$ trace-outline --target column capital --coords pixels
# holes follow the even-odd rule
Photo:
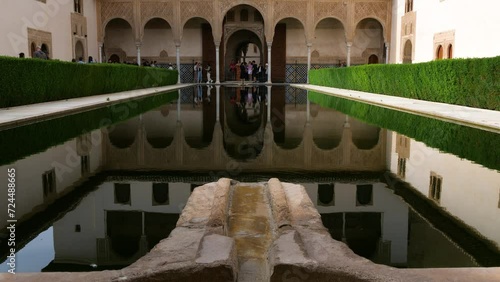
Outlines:
[[[306,46],[310,48],[310,46],[311,48],[313,44],[311,43],[306,43]]]
[[[388,49],[390,46],[390,42],[384,42],[385,45]]]
[[[102,48],[104,45],[104,43],[102,42],[98,42],[98,47]]]
[[[142,46],[142,42],[135,42],[136,47],[139,48]]]
[[[221,47],[220,46],[221,41],[220,40],[218,41],[214,41],[214,45],[217,47]]]
[[[346,46],[349,47],[351,47],[353,43],[351,42],[346,42]]]
[[[270,42],[266,42],[268,47],[271,47],[272,45],[272,41]]]

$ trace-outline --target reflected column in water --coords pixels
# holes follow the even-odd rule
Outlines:
[[[219,122],[220,120],[220,85],[217,85],[216,88],[216,122]]]

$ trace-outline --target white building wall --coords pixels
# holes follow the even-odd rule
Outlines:
[[[317,192],[318,184],[309,184],[302,184],[305,188],[311,200],[316,206],[319,213],[334,213],[357,212],[378,212],[382,213],[382,239],[386,241],[391,241],[391,263],[396,264],[405,264],[407,260],[407,245],[408,223],[408,207],[404,201],[398,196],[394,195],[392,191],[386,188],[384,183],[373,183],[373,205],[365,206],[356,206],[356,184],[340,183],[335,183],[335,202],[333,206],[318,206]]]
[[[71,14],[73,11],[73,1],[67,0],[48,0],[44,3],[39,1],[22,1],[2,0],[0,3],[2,7],[0,30],[0,55],[13,56],[17,57],[19,53],[24,52],[26,57],[31,57],[30,42],[28,42],[27,33],[28,28],[49,32],[52,34],[52,50],[49,50],[51,58],[54,59],[69,61],[73,58],[73,50],[71,26]],[[84,2],[84,16],[87,17],[88,30],[89,54],[97,57],[97,25],[95,5],[94,0]]]
[[[114,203],[114,182],[105,182],[83,199],[80,205],[74,210],[68,213],[60,220],[53,224],[54,230],[54,244],[56,256],[56,260],[60,262],[95,263],[97,259],[96,247],[96,238],[106,238],[106,211],[138,211],[147,212],[180,214],[186,203],[191,193],[190,187],[190,183],[169,183],[169,204],[152,206],[152,182],[126,181],[124,182],[116,181],[116,183],[131,183],[131,205]],[[81,228],[81,232],[75,232],[75,227],[78,223]]]
[[[0,170],[5,172],[0,175],[0,183],[7,183],[7,168],[16,168],[16,188],[15,203],[16,219],[20,220],[23,216],[27,216],[32,212],[38,211],[44,204],[44,197],[42,175],[46,172],[54,168],[56,173],[56,189],[57,193],[61,193],[70,187],[77,181],[81,179],[81,165],[80,156],[77,156],[76,149],[76,139],[73,139],[60,145],[50,148],[45,151],[17,161],[8,165],[1,166]],[[91,173],[96,171],[100,165],[101,159],[101,145],[99,144],[92,147],[90,155],[91,164],[90,169]],[[0,214],[0,222],[4,227],[8,216],[6,211]],[[7,185],[0,185],[0,191],[1,195],[7,195]],[[7,207],[7,197],[2,196],[0,199],[2,207]],[[100,134],[100,131],[94,131],[93,134]]]
[[[453,58],[459,58],[482,57],[492,57],[500,55],[500,42],[497,35],[500,28],[500,21],[498,17],[498,12],[500,9],[500,1],[486,0],[468,1],[470,0],[447,0],[439,1],[414,1],[413,11],[416,12],[415,43],[414,63],[431,61],[435,58],[434,41],[434,35],[437,33],[454,30],[455,32],[455,44],[453,47]],[[401,18],[404,14],[405,4],[405,0],[398,0],[393,3],[393,17],[391,63],[401,63],[402,59],[401,54],[401,44],[400,40],[401,30]]]
[[[95,0],[89,0],[83,2],[83,16],[85,16],[87,21],[87,40],[88,56],[92,56],[95,62],[98,62],[99,55],[97,33],[98,32],[97,27],[97,14],[96,9],[97,9]]]
[[[448,212],[470,226],[476,229],[483,235],[500,246],[500,209],[499,205],[500,189],[500,172],[492,170],[450,154],[444,153],[436,149],[430,148],[423,143],[411,140],[410,151],[410,157],[406,164],[406,176],[404,180],[409,183],[422,194],[427,197],[429,193],[430,177],[431,170],[442,177],[442,183],[440,205]],[[393,173],[397,173],[397,157],[394,141],[390,151],[392,155],[390,168]],[[392,140],[396,139],[394,132]]]

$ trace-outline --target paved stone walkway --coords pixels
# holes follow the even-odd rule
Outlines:
[[[366,103],[386,108],[438,119],[484,130],[496,133],[500,133],[500,111],[496,111],[434,102],[384,95],[351,90],[341,89],[314,85],[302,84],[292,84],[291,86],[307,90],[319,92],[328,95]]]
[[[0,108],[0,130],[8,129],[13,127],[25,125],[44,120],[96,109],[101,107],[115,104],[168,92],[195,85],[196,84],[178,84],[169,86],[141,89],[114,93],[64,100],[41,103],[15,107],[9,108]]]

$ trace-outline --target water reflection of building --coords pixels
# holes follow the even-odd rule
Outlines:
[[[334,110],[316,107],[309,104],[294,105],[276,102],[274,96],[284,97],[269,87],[266,88],[267,101],[258,102],[263,109],[249,125],[248,120],[241,120],[235,113],[237,105],[231,103],[231,95],[237,95],[232,88],[221,94],[218,86],[213,104],[204,103],[203,107],[191,107],[182,103],[167,105],[156,111],[149,112],[118,126],[104,137],[105,169],[135,169],[139,168],[162,169],[207,169],[226,170],[228,164],[236,164],[239,169],[260,170],[278,170],[282,169],[301,170],[337,170],[380,171],[384,170],[386,161],[385,130],[360,122]]]
[[[408,228],[408,205],[398,196],[394,195],[392,191],[386,188],[385,183],[331,183],[319,184],[303,183],[310,198],[317,208],[322,217],[323,223],[329,230],[334,239],[346,242],[353,251],[372,260],[383,264],[405,266],[407,262]]]
[[[475,229],[481,234],[496,244],[500,249],[500,172],[492,170],[450,154],[444,153],[436,149],[430,148],[423,143],[395,133],[390,132],[388,139],[390,140],[389,165],[391,171],[410,184],[425,197],[429,198],[433,203],[469,226]]]
[[[7,168],[16,168],[16,180],[17,192],[15,196],[16,204],[15,214],[17,220],[22,221],[34,214],[44,209],[58,198],[80,184],[90,175],[97,171],[101,165],[101,158],[102,154],[101,143],[101,131],[97,130],[92,132],[70,140],[62,144],[50,148],[45,151],[17,161],[11,164],[0,167],[1,171],[7,171]],[[4,225],[7,221],[7,211],[0,213],[0,224]],[[0,183],[7,183],[7,173],[2,173],[0,176]],[[7,185],[1,185],[0,191],[3,195],[7,195]],[[0,197],[3,207],[7,207],[7,197]]]
[[[104,182],[97,189],[86,196],[75,209],[53,224],[55,255],[54,261],[45,269],[56,270],[59,264],[78,264],[85,265],[96,264],[100,266],[110,265],[115,266],[121,266],[130,264],[146,253],[162,239],[167,237],[174,228],[180,213],[191,193],[192,185],[188,183],[168,183],[164,182],[124,181],[118,181]]]

